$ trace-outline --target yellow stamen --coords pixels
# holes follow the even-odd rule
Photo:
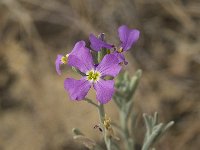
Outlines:
[[[99,80],[101,75],[100,72],[92,70],[90,72],[89,70],[86,74],[87,76],[87,80],[94,82],[95,82]]]
[[[64,56],[61,58],[61,62],[64,64],[67,64],[67,62],[69,54],[66,54],[66,56]]]
[[[123,52],[123,48],[121,46],[119,50],[118,48],[118,52],[121,53]]]

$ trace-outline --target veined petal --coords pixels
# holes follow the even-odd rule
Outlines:
[[[81,42],[77,42],[74,48],[70,54],[68,58],[68,63],[69,65],[74,67],[80,70],[80,71],[85,73],[90,70],[94,68],[92,55],[91,54],[89,49],[85,47],[85,42],[83,41],[79,41]]]
[[[96,97],[98,101],[102,104],[105,104],[111,100],[114,93],[114,81],[112,80],[107,80],[107,81],[102,79],[101,78],[98,82],[94,83],[94,88],[96,91]]]
[[[111,49],[113,46],[112,45],[105,42],[100,39],[98,39],[95,35],[91,34],[90,34],[89,38],[91,45],[90,45],[92,49],[96,51],[100,51],[102,49],[100,48],[104,48]]]
[[[61,62],[61,58],[64,56],[59,54],[58,53],[55,63],[56,70],[59,75],[61,75],[60,65],[64,63]]]
[[[121,70],[121,66],[119,64],[118,58],[113,54],[107,54],[107,56],[106,54],[100,63],[96,68],[96,70],[100,72],[101,74],[101,76],[105,76],[106,75],[115,77],[119,72]]]
[[[123,25],[119,27],[118,30],[119,37],[121,42],[121,46],[123,49],[125,51],[131,48],[134,43],[139,39],[139,34],[140,34],[139,30],[135,29],[130,29],[125,25]]]
[[[74,100],[83,100],[87,94],[89,90],[91,87],[91,83],[84,78],[80,79],[81,80],[76,80],[72,78],[67,78],[66,80],[65,78],[64,85],[65,90],[69,93],[71,99]]]
[[[123,53],[120,53],[116,51],[113,53],[118,59],[119,64],[120,63],[123,62],[126,66],[128,63],[125,59],[125,57]]]

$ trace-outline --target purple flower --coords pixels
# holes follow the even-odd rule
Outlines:
[[[65,79],[64,83],[64,87],[69,94],[71,99],[74,100],[83,100],[87,94],[92,85],[96,91],[96,97],[99,102],[103,104],[104,104],[111,100],[112,97],[114,93],[114,80],[104,80],[103,78],[106,76],[110,76],[114,77],[118,74],[122,67],[118,64],[118,60],[116,56],[112,54],[108,54],[104,56],[104,57],[98,66],[95,66],[93,62],[92,56],[88,48],[86,48],[84,44],[83,46],[78,49],[77,52],[79,53],[70,54],[68,58],[68,64],[78,69],[85,74],[80,80],[76,80],[72,78],[69,78]]]
[[[59,54],[58,53],[57,58],[55,62],[56,70],[59,75],[61,75],[61,73],[60,66],[64,64],[67,64],[69,55],[76,54],[77,52],[78,51],[82,48],[80,47],[84,47],[85,46],[85,42],[84,41],[80,41],[76,43],[73,49],[70,53],[65,55],[66,56]]]
[[[125,59],[125,57],[123,53],[122,52],[118,52],[116,49],[113,53],[118,59],[118,63],[124,63],[126,66],[128,63]]]
[[[119,63],[124,62],[126,64],[128,63],[125,59],[123,52],[124,52],[128,50],[132,47],[134,43],[136,43],[139,37],[140,31],[136,29],[130,29],[125,25],[123,25],[118,28],[118,33],[121,43],[118,49],[116,48],[115,47],[114,55],[118,58],[119,62]],[[102,48],[107,48],[109,49],[113,47],[113,46],[109,48],[109,45],[112,46],[109,44],[108,44],[100,39],[97,38],[93,35],[90,39],[91,46],[94,50],[98,51]]]
[[[121,43],[120,47],[118,51],[121,52],[129,50],[136,41],[137,43],[137,41],[139,38],[139,34],[140,34],[139,30],[135,29],[130,29],[125,25],[123,25],[118,28],[118,32]]]
[[[124,62],[125,65],[129,63],[125,60],[124,54],[123,56],[123,52],[129,50],[132,46],[135,42],[136,43],[139,38],[139,34],[140,34],[139,30],[135,29],[130,29],[125,25],[123,25],[119,27],[118,30],[119,37],[121,42],[120,47],[117,51],[114,52],[115,56],[117,56],[119,60],[120,64],[122,62]]]
[[[101,49],[101,48],[105,48],[110,49],[114,46],[112,45],[107,43],[96,37],[95,35],[91,34],[90,34],[89,38],[91,45],[90,46],[93,50],[98,51],[102,50]]]

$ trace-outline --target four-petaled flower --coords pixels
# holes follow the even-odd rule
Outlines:
[[[113,54],[109,54],[105,55],[99,65],[94,65],[92,56],[89,49],[85,47],[85,43],[86,42],[82,41],[75,44],[79,47],[76,51],[75,49],[76,52],[72,53],[68,56],[68,65],[69,65],[78,69],[83,73],[86,74],[80,80],[76,80],[72,78],[67,78],[64,82],[64,88],[68,91],[70,96],[72,100],[83,100],[87,94],[92,85],[96,91],[96,99],[102,104],[104,104],[111,100],[114,93],[114,80],[104,80],[105,75],[106,76],[110,76],[114,77],[118,74],[121,69],[121,66],[119,65],[117,57]]]
[[[91,44],[91,48],[96,51],[100,51],[103,48],[111,49],[113,46],[115,50],[114,50],[113,54],[118,58],[119,62],[119,63],[124,62],[124,64],[126,64],[128,63],[125,59],[123,52],[124,52],[130,49],[135,42],[137,42],[140,33],[139,30],[135,29],[130,29],[125,25],[123,25],[118,28],[118,32],[121,44],[120,45],[118,49],[112,45],[105,42],[98,38],[92,34],[90,35],[89,39]]]

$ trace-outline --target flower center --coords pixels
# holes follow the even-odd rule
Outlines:
[[[121,46],[118,50],[119,53],[122,53],[123,52],[123,48]]]
[[[87,80],[94,82],[98,81],[99,80],[101,75],[100,72],[92,70],[88,71],[89,72],[85,75],[87,75]]]
[[[64,56],[61,58],[61,62],[64,64],[67,64],[67,62],[69,54],[66,54],[66,56]]]

